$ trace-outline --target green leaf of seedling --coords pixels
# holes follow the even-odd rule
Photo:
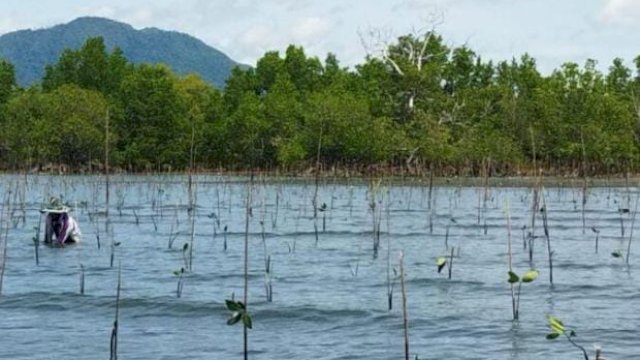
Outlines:
[[[611,253],[611,254],[613,257],[618,258],[622,257],[622,252],[621,250],[617,250]]]
[[[183,246],[183,252],[188,250],[189,246],[188,242],[187,244],[186,242]]]
[[[565,327],[562,321],[557,318],[553,316],[550,315],[547,317],[550,328],[555,333],[561,334],[564,333],[566,328]]]
[[[231,317],[227,320],[227,325],[233,325],[239,322],[242,318],[242,314],[238,312],[233,312]]]
[[[446,258],[441,256],[436,259],[436,264],[438,269],[438,273],[440,273],[446,264],[447,261]]]
[[[546,339],[549,340],[553,340],[560,336],[560,333],[552,332],[554,333],[550,333],[546,335]]]
[[[571,330],[570,333],[570,337],[574,337],[577,336],[576,332],[573,330]]]
[[[114,245],[116,247],[120,245],[122,243],[120,242],[115,242]]]
[[[237,312],[241,310],[243,310],[242,309],[239,304],[240,303],[232,300],[225,300],[225,303],[228,310],[233,312]]]
[[[508,272],[509,277],[508,282],[512,284],[515,283],[519,282],[519,278],[518,275],[511,271]]]
[[[242,316],[242,320],[244,325],[249,329],[252,329],[252,320],[249,314],[245,313]]]
[[[536,270],[528,270],[522,277],[522,282],[527,283],[534,281],[538,276],[539,274],[540,273]]]
[[[175,270],[174,272],[173,270],[173,274],[176,276],[180,276],[181,272],[179,270]]]

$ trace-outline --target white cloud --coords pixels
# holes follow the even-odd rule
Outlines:
[[[634,0],[605,0],[605,3],[600,14],[600,18],[603,22],[607,23],[631,25],[640,23],[638,19],[640,16],[640,1]]]

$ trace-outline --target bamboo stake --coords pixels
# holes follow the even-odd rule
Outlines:
[[[407,300],[407,295],[405,285],[404,260],[404,254],[402,251],[400,254],[400,276],[402,297],[403,317],[404,339],[404,346],[405,360],[409,360],[409,332],[408,334],[409,327],[408,323]]]

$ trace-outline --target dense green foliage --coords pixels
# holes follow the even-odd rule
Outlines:
[[[0,58],[5,58],[15,66],[18,84],[25,86],[33,85],[43,78],[45,65],[55,63],[65,49],[79,49],[88,38],[102,37],[108,49],[120,48],[129,61],[138,64],[142,63],[167,64],[178,74],[196,73],[215,86],[222,88],[227,77],[236,63],[224,54],[195,38],[185,34],[152,28],[137,30],[126,24],[102,18],[92,17],[81,17],[69,23],[43,29],[17,31],[0,36]]]
[[[104,156],[105,124],[109,117],[112,165],[132,171],[187,168],[192,147],[198,168],[244,169],[248,167],[302,169],[315,166],[317,160],[327,168],[335,166],[369,170],[381,167],[406,170],[433,169],[445,174],[479,174],[489,165],[492,172],[516,174],[532,170],[535,164],[553,172],[598,173],[638,170],[640,125],[640,56],[631,70],[616,58],[605,75],[597,70],[593,60],[582,66],[568,62],[546,77],[537,70],[535,60],[529,56],[498,63],[486,61],[466,47],[448,48],[440,36],[428,33],[420,37],[404,35],[377,57],[370,57],[353,69],[342,68],[334,55],[329,54],[324,61],[306,55],[303,48],[290,45],[285,54],[267,52],[252,69],[235,68],[221,91],[194,75],[178,76],[167,66],[130,63],[118,48],[110,52],[101,38],[90,38],[80,50],[66,50],[55,64],[46,67],[42,84],[25,90],[16,88],[14,69],[8,62],[0,62],[0,162],[4,168],[29,168],[62,163],[77,169],[100,166]]]

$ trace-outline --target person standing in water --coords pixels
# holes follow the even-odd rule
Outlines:
[[[69,214],[71,210],[70,208],[61,204],[60,199],[52,198],[48,208],[41,210],[42,213],[45,214],[45,232],[44,243],[61,245],[79,242],[81,233],[78,224]]]

